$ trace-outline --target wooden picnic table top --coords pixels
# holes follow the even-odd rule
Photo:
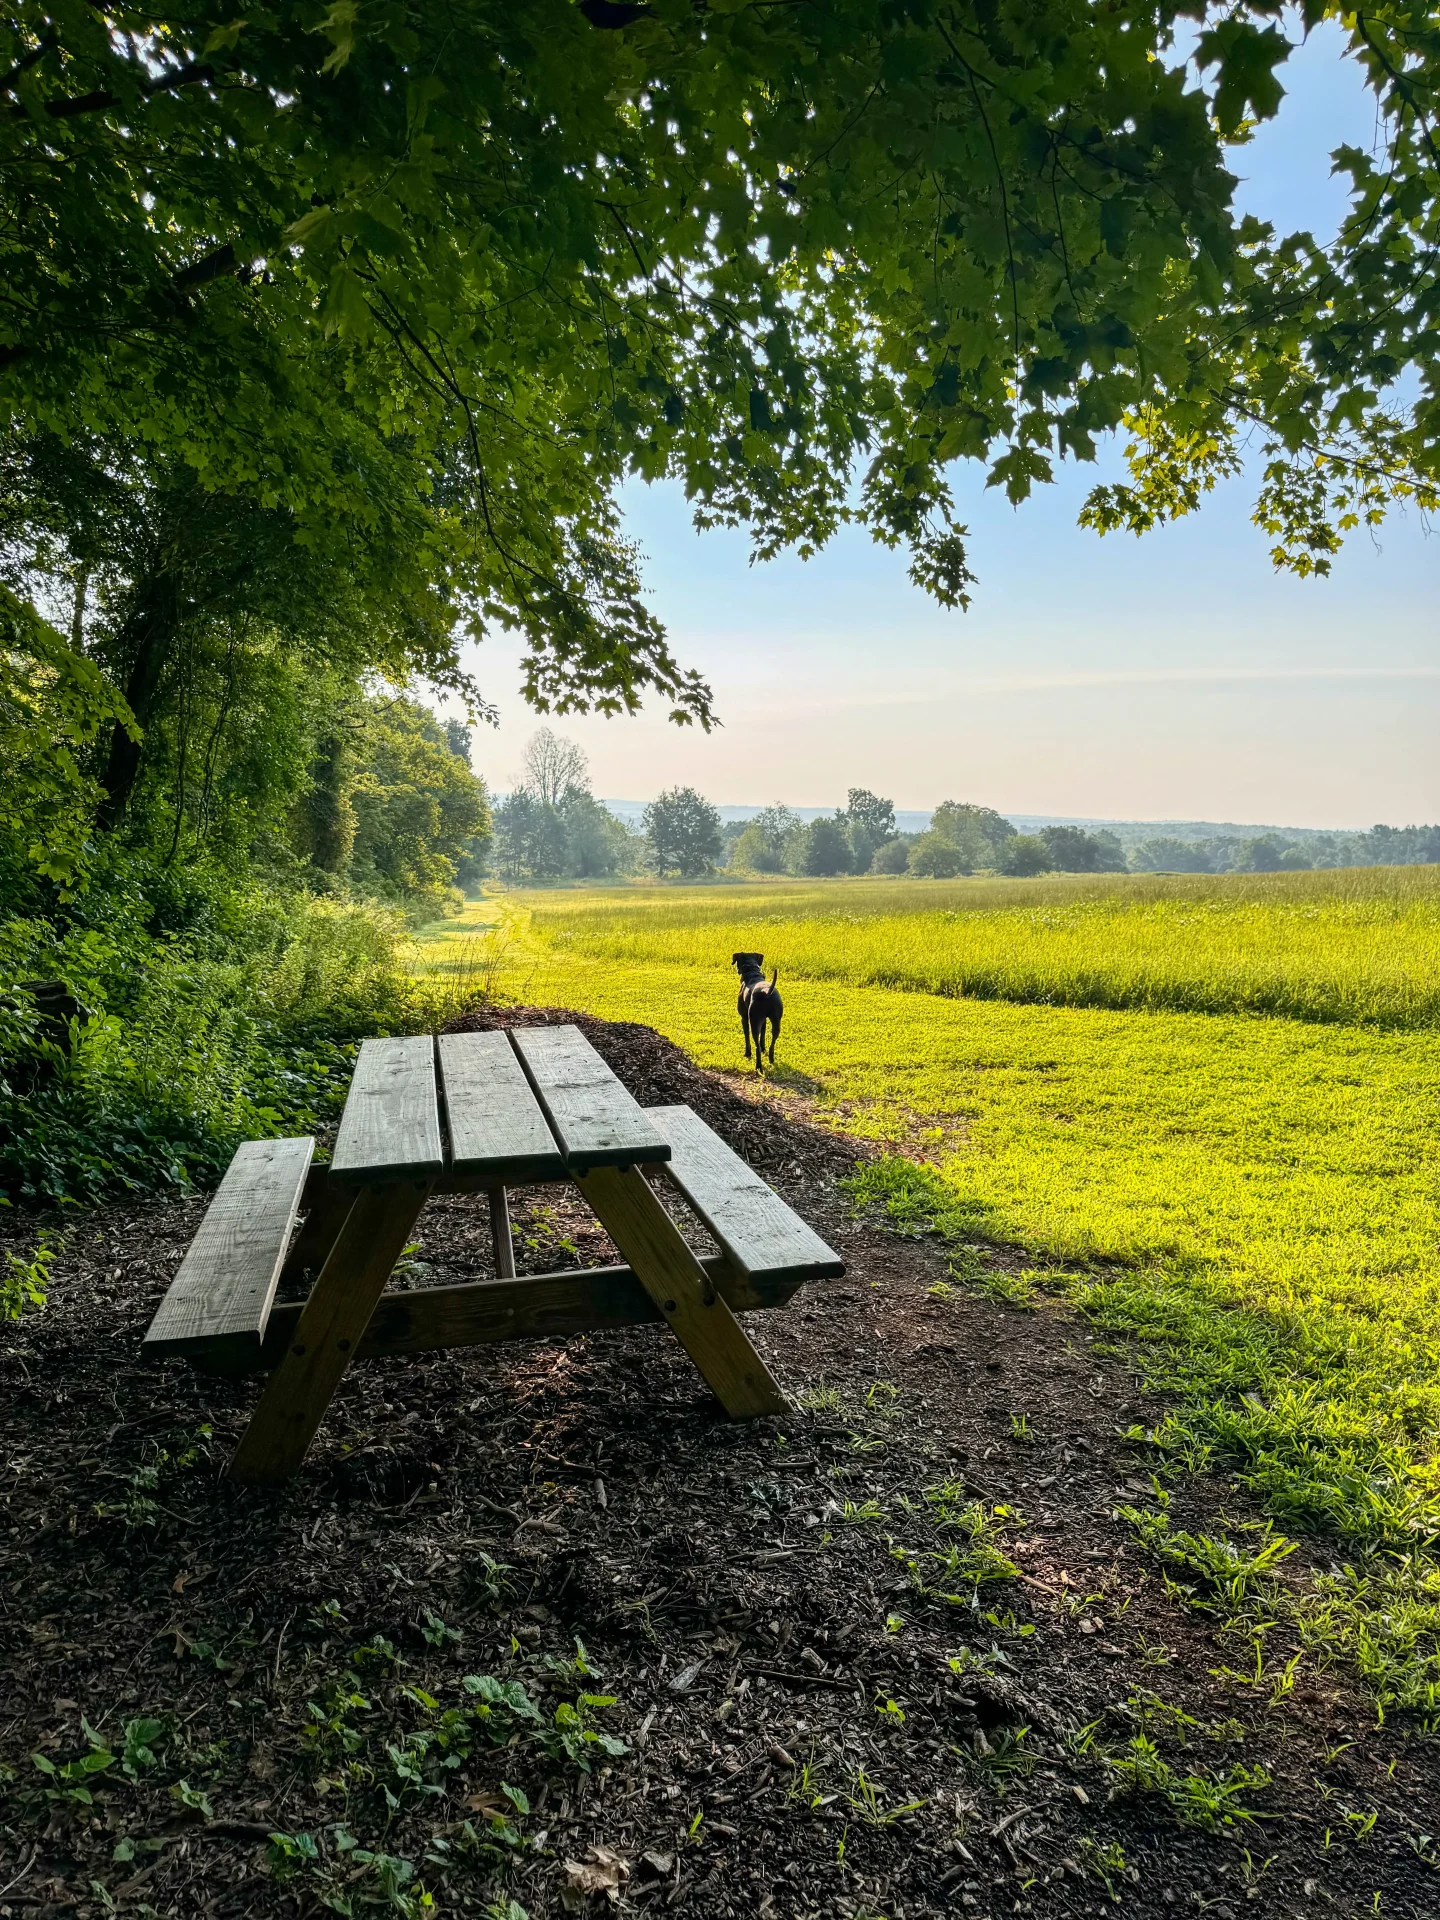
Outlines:
[[[567,1025],[488,1032],[368,1040],[362,1043],[330,1165],[331,1178],[359,1183],[463,1175],[504,1184],[527,1184],[581,1175],[597,1169],[669,1161],[671,1145],[576,1026]]]

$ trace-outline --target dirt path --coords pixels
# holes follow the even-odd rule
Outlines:
[[[6,1480],[0,1602],[0,1914],[419,1912],[421,1882],[442,1912],[543,1917],[620,1905],[690,1916],[851,1916],[1136,1914],[1432,1916],[1439,1908],[1434,1746],[1383,1728],[1338,1674],[1277,1699],[1212,1670],[1253,1666],[1252,1647],[1170,1594],[1114,1508],[1148,1490],[1141,1449],[1121,1436],[1158,1410],[1064,1309],[1026,1313],[948,1284],[940,1251],[852,1220],[840,1185],[856,1146],[694,1067],[650,1030],[580,1021],[644,1103],[688,1100],[845,1253],[850,1273],[749,1324],[798,1406],[787,1419],[737,1427],[723,1421],[676,1344],[652,1330],[368,1365],[346,1382],[303,1475],[279,1496],[232,1489],[217,1477],[255,1388],[138,1364],[139,1335],[202,1210],[191,1202],[72,1222],[50,1310],[0,1334],[0,1460]],[[549,1190],[516,1197],[522,1271],[610,1257],[596,1225]],[[489,1232],[478,1206],[447,1199],[424,1213],[409,1283],[486,1274]],[[1183,1525],[1238,1498],[1204,1484],[1173,1497]],[[35,1221],[9,1218],[0,1243],[30,1244]],[[65,1766],[99,1750],[115,1756],[91,1775]]]

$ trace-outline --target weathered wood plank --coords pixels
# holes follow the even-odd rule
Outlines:
[[[565,1026],[510,1029],[510,1037],[572,1174],[598,1167],[620,1167],[669,1159],[670,1147],[577,1027]]]
[[[382,1294],[354,1354],[355,1360],[517,1340],[565,1339],[584,1332],[661,1322],[665,1317],[628,1265],[522,1277],[516,1280],[476,1282]],[[760,1281],[736,1275],[721,1256],[701,1262],[709,1278],[734,1313],[783,1307],[795,1289],[787,1280]],[[273,1308],[264,1343],[241,1360],[195,1357],[205,1372],[243,1373],[276,1366],[294,1337],[304,1303],[284,1303]]]
[[[311,1165],[300,1204],[304,1222],[292,1240],[280,1274],[281,1286],[297,1279],[307,1272],[318,1276],[356,1199],[356,1187],[347,1181],[331,1181],[328,1166]]]
[[[787,1411],[788,1402],[733,1313],[638,1169],[597,1166],[577,1179],[579,1186],[618,1249],[627,1260],[727,1412],[733,1417],[752,1417]]]
[[[708,1227],[738,1271],[752,1276],[785,1274],[798,1280],[843,1276],[845,1262],[724,1141],[685,1104],[646,1109],[647,1115],[671,1145],[671,1159],[662,1167],[666,1177]]]
[[[314,1145],[312,1137],[242,1143],[236,1153],[190,1247],[145,1336],[141,1352],[149,1359],[223,1346],[258,1354],[305,1185]]]
[[[368,1324],[376,1304],[429,1193],[429,1182],[421,1180],[362,1188],[299,1317],[289,1345],[267,1381],[228,1470],[233,1480],[269,1484],[283,1480],[298,1468]]]
[[[432,1037],[420,1036],[365,1040],[361,1046],[330,1165],[331,1178],[364,1181],[385,1177],[416,1177],[440,1170],[443,1164]]]
[[[488,1175],[513,1184],[562,1178],[565,1173],[565,1161],[516,1054],[503,1032],[440,1035],[437,1050],[450,1139],[450,1171]]]

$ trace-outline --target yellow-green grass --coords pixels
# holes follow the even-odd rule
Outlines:
[[[1440,1025],[1440,866],[1277,875],[1056,877],[1035,881],[774,882],[745,888],[625,889],[525,896],[538,932],[571,952],[623,964],[721,964],[737,946],[763,951],[788,982],[800,977],[971,998],[1004,999],[1053,1005],[1268,1014],[1409,1028]]]
[[[1158,1433],[1171,1458],[1198,1465],[1218,1454],[1284,1524],[1345,1539],[1355,1575],[1310,1588],[1301,1626],[1313,1638],[1346,1647],[1384,1702],[1440,1716],[1440,1581],[1428,1544],[1440,1518],[1440,1167],[1440,1056],[1432,1033],[1249,1016],[1011,1004],[809,978],[798,968],[786,973],[780,1081],[812,1096],[818,1118],[906,1150],[865,1174],[861,1195],[886,1207],[899,1227],[935,1226],[957,1245],[991,1238],[1031,1250],[1039,1284],[1062,1284],[1099,1323],[1134,1335],[1151,1377],[1173,1393],[1177,1408]],[[753,942],[753,920],[708,918],[704,966],[674,959],[673,894],[634,916],[617,955],[594,932],[615,910],[605,895],[508,902],[510,990],[526,998],[653,1024],[708,1067],[742,1065],[730,951],[753,943],[785,964],[793,925],[776,916]],[[796,891],[805,923],[814,918],[814,888]]]

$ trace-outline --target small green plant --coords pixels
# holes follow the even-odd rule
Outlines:
[[[1115,1882],[1124,1874],[1126,1865],[1123,1849],[1114,1841],[1100,1843],[1087,1837],[1081,1839],[1076,1850],[1078,1860],[1083,1869],[1098,1878],[1105,1889],[1107,1897],[1112,1903],[1118,1903],[1120,1896]]]
[[[842,1503],[839,1517],[848,1523],[871,1523],[883,1521],[886,1517],[885,1511],[876,1500],[871,1499],[860,1503],[854,1503],[848,1500]]]
[[[44,1310],[51,1282],[51,1268],[58,1248],[42,1234],[29,1261],[16,1253],[7,1251],[4,1257],[5,1265],[0,1271],[0,1320],[17,1321],[28,1310]]]
[[[1015,1780],[1029,1778],[1037,1763],[1035,1754],[1027,1747],[1030,1729],[1023,1726],[1016,1729],[1000,1729],[993,1739],[979,1729],[974,1732],[970,1750],[958,1750],[972,1778],[1002,1797]]]
[[[956,1297],[956,1290],[948,1281],[936,1281],[928,1286],[926,1291],[929,1296],[945,1301],[949,1301]]]
[[[204,1792],[191,1786],[187,1781],[182,1780],[170,1786],[170,1797],[182,1810],[199,1814],[208,1820],[214,1818],[213,1809],[209,1800]]]
[[[459,1631],[448,1626],[434,1612],[427,1612],[424,1622],[421,1627],[422,1636],[429,1645],[438,1648],[448,1644],[458,1644],[463,1636]]]
[[[1183,1569],[1192,1579],[1181,1588],[1195,1607],[1236,1617],[1258,1591],[1267,1594],[1273,1589],[1273,1577],[1279,1564],[1295,1551],[1297,1543],[1273,1532],[1270,1522],[1260,1528],[1260,1544],[1252,1551],[1231,1540],[1190,1533],[1173,1527],[1165,1510],[1169,1498],[1157,1487],[1161,1510],[1155,1511],[1126,1507],[1119,1509],[1120,1516],[1131,1524],[1141,1542],[1165,1564]]]
[[[86,1751],[69,1761],[57,1764],[44,1754],[35,1751],[31,1756],[34,1765],[50,1784],[44,1790],[49,1800],[88,1806],[94,1804],[90,1783],[116,1763],[116,1756],[85,1719],[81,1720],[87,1743]]]
[[[1014,1440],[1023,1444],[1032,1444],[1035,1437],[1028,1421],[1028,1415],[1022,1414],[1011,1416],[1011,1433]]]
[[[866,1774],[863,1768],[858,1768],[844,1797],[863,1824],[877,1828],[882,1828],[925,1806],[925,1800],[914,1800],[891,1806],[885,1804],[882,1788]]]
[[[1197,1720],[1172,1703],[1168,1703],[1159,1695],[1148,1689],[1137,1689],[1126,1702],[1126,1709],[1134,1722],[1147,1730],[1162,1730],[1177,1738],[1182,1745],[1186,1743],[1188,1731],[1199,1724]]]
[[[122,1770],[128,1779],[135,1782],[159,1761],[157,1749],[168,1735],[170,1723],[165,1719],[142,1716],[130,1719],[124,1727],[122,1748],[120,1759]]]
[[[552,1758],[567,1760],[581,1771],[589,1773],[594,1756],[617,1757],[630,1751],[625,1741],[590,1726],[590,1715],[615,1706],[615,1696],[580,1693],[573,1703],[561,1701],[555,1709],[553,1728],[545,1735],[543,1743]]]
[[[804,1411],[839,1413],[842,1407],[842,1396],[839,1388],[835,1386],[819,1386],[804,1389],[796,1396],[797,1404]]]
[[[886,1696],[876,1706],[877,1715],[889,1723],[895,1725],[903,1725],[907,1717],[903,1709],[893,1698]]]
[[[1105,1755],[1106,1764],[1113,1770],[1122,1791],[1163,1798],[1182,1824],[1206,1829],[1256,1821],[1260,1816],[1242,1802],[1241,1795],[1269,1785],[1272,1778],[1264,1768],[1234,1765],[1227,1774],[1211,1773],[1179,1774],[1165,1761],[1147,1735],[1141,1734],[1132,1739],[1121,1752]]]

